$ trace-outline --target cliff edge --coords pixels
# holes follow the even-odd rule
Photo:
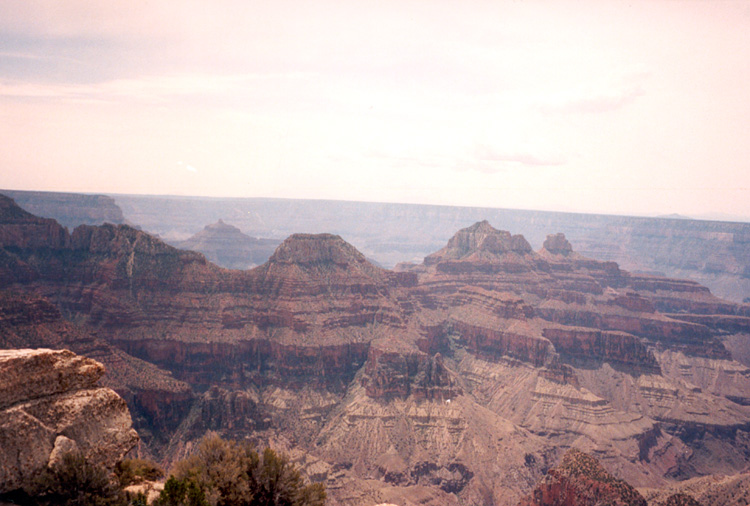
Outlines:
[[[47,466],[55,464],[65,452],[80,452],[90,463],[112,468],[138,441],[137,433],[131,427],[131,418],[125,401],[110,389],[96,386],[105,368],[96,361],[79,356],[67,350],[31,349],[0,350],[0,494],[19,488]]]

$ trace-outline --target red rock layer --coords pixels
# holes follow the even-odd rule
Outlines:
[[[562,461],[557,467],[550,470],[547,475],[537,486],[532,493],[520,502],[518,506],[594,506],[605,504],[616,506],[647,506],[646,500],[631,486],[625,482],[614,477],[606,471],[596,459],[575,449],[571,449],[565,455]]]
[[[545,328],[542,335],[551,341],[557,352],[568,356],[599,359],[603,361],[644,367],[658,371],[659,367],[654,356],[638,338],[630,334],[614,331],[603,331],[585,328],[558,327],[560,328]]]

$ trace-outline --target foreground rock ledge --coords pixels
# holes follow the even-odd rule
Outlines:
[[[125,455],[138,441],[137,433],[131,427],[132,421],[125,401],[111,389],[99,387],[95,384],[104,373],[104,367],[98,362],[75,354],[67,350],[31,349],[0,350],[0,493],[18,489],[29,479],[48,465],[55,462],[66,452],[79,451],[93,464],[111,467]]]

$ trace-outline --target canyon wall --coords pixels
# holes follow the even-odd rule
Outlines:
[[[327,484],[332,504],[366,505],[381,502],[446,506],[461,503],[516,504],[570,446],[593,452],[622,477],[639,486],[663,486],[677,479],[710,473],[713,465],[737,473],[749,457],[750,408],[743,393],[750,372],[724,344],[730,333],[741,329],[749,307],[717,298],[701,285],[654,275],[631,274],[614,263],[585,257],[563,234],[550,235],[536,252],[528,240],[481,221],[459,231],[420,263],[402,264],[394,271],[381,268],[337,234],[300,232],[286,238],[263,265],[242,271],[219,268],[199,253],[179,250],[149,234],[126,225],[79,226],[73,232],[21,210],[9,199],[0,198],[0,323],[5,346],[70,346],[102,357],[131,408],[146,451],[167,464],[185,455],[208,430],[289,451],[308,475]]]

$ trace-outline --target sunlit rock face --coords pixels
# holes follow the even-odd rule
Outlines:
[[[97,386],[97,382],[104,372],[104,367],[96,361],[76,355],[68,350],[30,349],[0,350],[0,493],[14,490],[29,482],[38,472],[58,461],[65,452],[78,451],[91,463],[112,468],[136,443],[139,437],[131,427],[131,418],[125,401],[111,389]]]
[[[634,276],[613,263],[583,257],[560,233],[549,237],[540,251],[533,251],[525,239],[482,222],[462,230],[420,265],[404,266],[397,273],[374,265],[341,237],[330,234],[294,234],[281,243],[265,264],[246,271],[221,269],[197,253],[178,250],[147,234],[126,226],[80,227],[45,249],[31,244],[0,248],[0,267],[6,266],[0,301],[0,322],[8,347],[29,338],[39,342],[70,343],[100,355],[125,393],[149,452],[168,462],[185,455],[206,430],[275,446],[291,453],[308,475],[327,484],[331,504],[517,504],[570,446],[594,453],[621,477],[638,486],[663,486],[673,480],[711,472],[711,451],[719,452],[722,469],[734,473],[746,465],[749,412],[744,392],[748,371],[722,344],[740,328],[747,307],[719,300],[697,284],[655,276]]]

